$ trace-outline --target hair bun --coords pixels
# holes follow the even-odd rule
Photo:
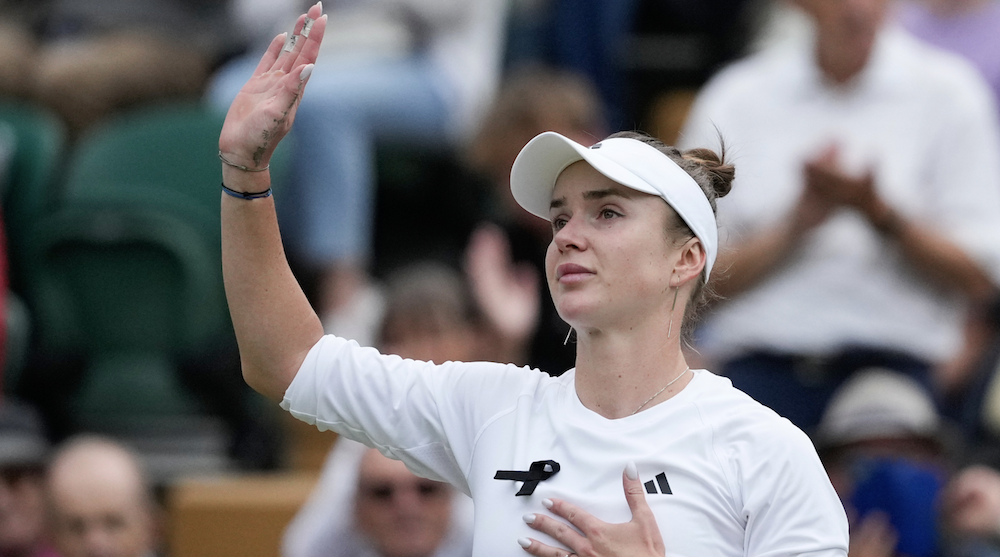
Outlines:
[[[725,163],[725,150],[723,146],[721,155],[710,149],[704,148],[699,148],[688,150],[683,153],[683,158],[698,164],[705,170],[710,178],[712,187],[719,198],[723,197],[730,192],[735,175],[735,166]]]

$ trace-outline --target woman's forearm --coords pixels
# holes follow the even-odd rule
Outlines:
[[[245,200],[223,193],[221,206],[223,271],[227,298],[238,342],[244,378],[251,387],[271,399],[280,400],[309,350],[323,334],[322,326],[288,266],[282,246],[275,213],[273,197]],[[224,182],[227,187],[240,192],[257,192],[267,190],[270,180],[267,172],[252,174],[224,167]]]

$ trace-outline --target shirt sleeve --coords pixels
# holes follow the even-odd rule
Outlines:
[[[285,394],[281,406],[298,419],[378,449],[387,456],[402,461],[417,475],[450,483],[468,495],[467,474],[478,433],[494,415],[514,406],[521,393],[536,387],[543,374],[535,370],[502,364],[449,362],[440,365],[381,354],[373,348],[360,347],[356,342],[326,335],[310,351]]]
[[[831,557],[846,557],[848,546],[848,523],[843,506],[834,490],[810,440],[805,434],[782,418],[776,418],[773,426],[757,427],[747,433],[756,441],[742,444],[743,450],[734,457],[738,492],[742,500],[742,512],[747,521],[744,554],[759,557],[780,557],[800,555]]]
[[[1000,244],[996,240],[1000,235],[1000,135],[997,110],[992,94],[984,80],[965,61],[951,60],[952,64],[946,67],[953,75],[938,82],[940,99],[935,105],[939,132],[935,136],[937,140],[924,160],[928,162],[928,195],[933,198],[933,212],[926,218],[978,262],[994,281],[1000,283]]]

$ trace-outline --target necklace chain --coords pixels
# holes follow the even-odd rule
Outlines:
[[[685,369],[679,375],[669,382],[662,388],[650,397],[639,406],[631,415],[635,415],[650,402],[682,377],[690,370],[690,366]]]

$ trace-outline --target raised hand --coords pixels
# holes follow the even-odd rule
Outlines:
[[[494,225],[484,225],[475,231],[466,250],[465,270],[477,302],[491,324],[506,341],[518,344],[524,343],[536,329],[540,311],[539,277],[534,268],[526,264],[516,265],[511,258],[509,244],[502,230]]]
[[[525,515],[525,521],[531,528],[545,533],[557,540],[568,550],[547,545],[533,539],[519,539],[518,543],[529,553],[538,557],[568,557],[573,554],[582,557],[664,557],[665,548],[655,516],[645,500],[645,493],[634,464],[630,463],[623,474],[623,483],[626,499],[632,512],[632,521],[620,524],[605,523],[576,506],[561,500],[546,500],[542,502],[553,513],[567,520],[575,529],[561,521],[541,514]]]
[[[223,157],[232,165],[240,165],[252,170],[264,169],[268,164],[274,149],[291,127],[306,82],[312,71],[326,27],[327,15],[322,15],[322,4],[318,3],[298,18],[291,38],[284,33],[276,37],[272,41],[249,81],[244,86],[234,100],[227,114],[220,138],[219,147]]]

